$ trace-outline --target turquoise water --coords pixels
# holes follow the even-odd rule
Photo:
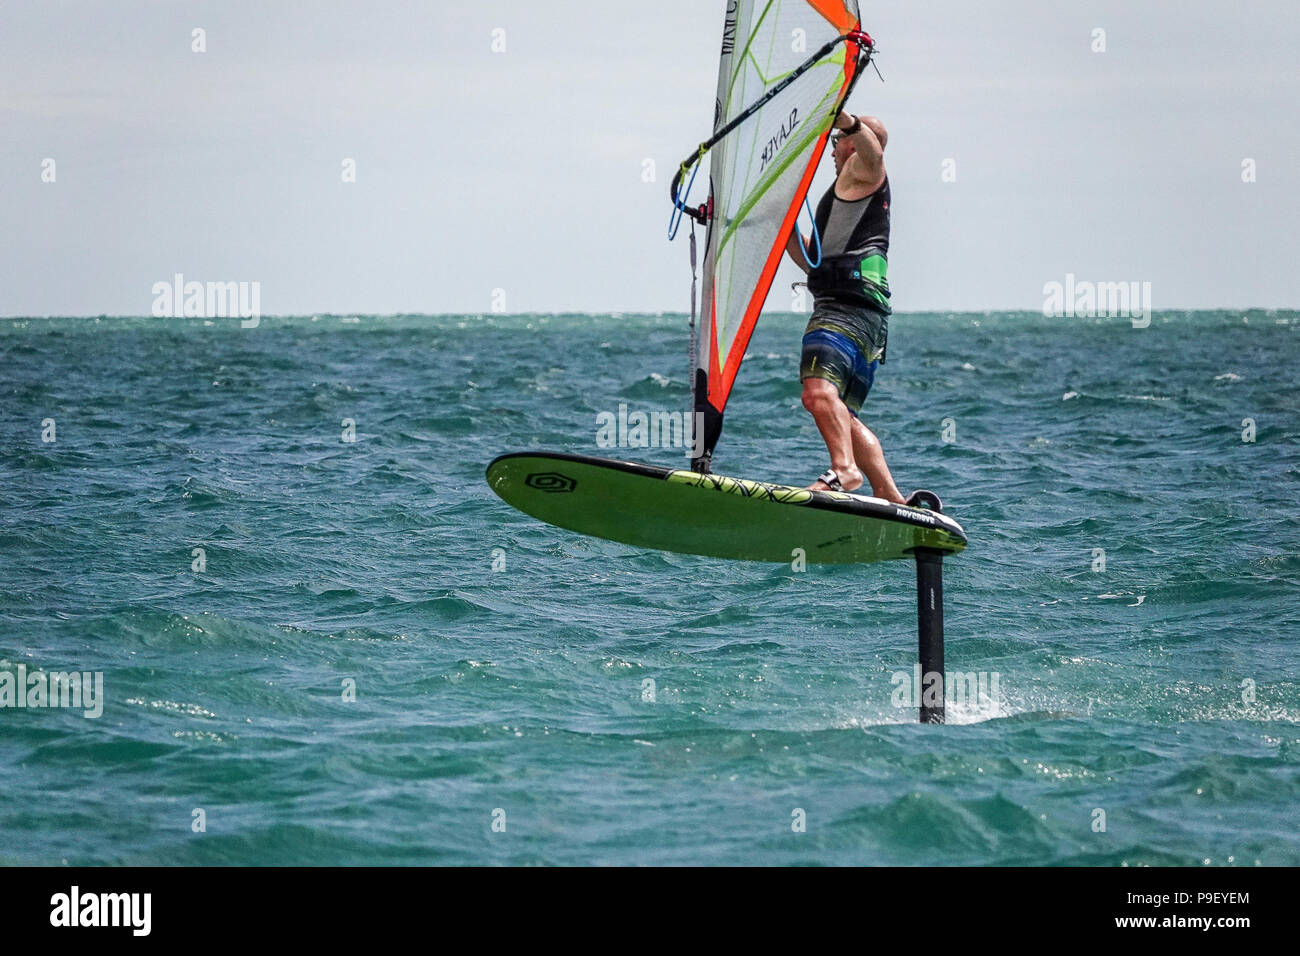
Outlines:
[[[867,410],[902,488],[933,487],[972,539],[968,552],[946,563],[948,670],[997,676],[997,697],[953,706],[947,726],[917,726],[913,709],[894,707],[891,676],[915,663],[915,589],[910,565],[793,569],[640,551],[551,529],[507,508],[483,482],[483,466],[501,451],[546,448],[678,464],[677,450],[596,448],[598,412],[680,410],[686,401],[683,316],[328,317],[266,320],[248,331],[227,320],[40,319],[0,321],[0,579],[0,671],[102,671],[106,703],[97,720],[67,709],[0,709],[0,863],[69,864],[1300,864],[1300,700],[1295,661],[1300,627],[1300,316],[1258,312],[1157,314],[1147,330],[1120,319],[1047,319],[1035,314],[899,315]],[[827,465],[795,380],[800,318],[775,315],[761,323],[735,392],[716,466],[721,472],[802,484]]]

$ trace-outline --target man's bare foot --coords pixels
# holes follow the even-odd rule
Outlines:
[[[852,465],[840,468],[832,469],[838,477],[843,491],[856,491],[861,488],[864,483],[864,478],[861,471]],[[820,479],[811,484],[805,490],[822,491],[828,491],[832,490],[828,484]]]

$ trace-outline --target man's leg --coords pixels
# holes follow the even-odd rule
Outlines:
[[[863,476],[854,461],[855,451],[855,433],[851,425],[854,420],[841,398],[835,385],[826,379],[810,377],[803,380],[803,405],[812,415],[827,445],[831,460],[831,467],[839,477],[844,491],[857,490],[863,483]],[[825,484],[819,481],[808,487],[813,490],[829,490]],[[883,468],[883,456],[880,462]]]
[[[858,419],[850,415],[853,453],[856,461],[870,484],[874,496],[889,501],[902,504],[906,502],[896,486],[885,460],[882,446],[873,432]]]

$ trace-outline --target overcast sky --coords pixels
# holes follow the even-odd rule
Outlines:
[[[689,287],[686,241],[666,242],[672,165],[710,132],[724,0],[525,0],[118,2],[4,1],[0,8],[0,315],[148,314],[154,283],[182,272],[187,279],[260,281],[263,313],[487,312],[501,288],[509,311],[685,311]],[[1144,0],[1054,3],[1037,0],[863,0],[863,24],[877,37],[885,85],[870,74],[860,82],[851,108],[880,115],[892,133],[887,157],[894,193],[891,279],[898,311],[1041,308],[1044,283],[1055,280],[1150,281],[1155,308],[1300,307],[1300,15],[1296,1]],[[768,307],[788,310],[790,276],[782,273]],[[356,159],[357,183],[340,182],[346,158]],[[194,28],[205,30],[207,52],[190,52]],[[1106,53],[1092,52],[1095,28],[1105,29]],[[657,162],[658,181],[642,182],[646,159]],[[1257,182],[1241,181],[1246,158],[1256,162]],[[55,160],[56,183],[41,182],[46,159]],[[941,181],[947,159],[955,160],[956,182]],[[504,30],[505,52],[491,49],[496,29]]]

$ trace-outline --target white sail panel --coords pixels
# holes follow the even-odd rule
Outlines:
[[[724,128],[802,66],[804,72],[711,148],[712,208],[703,272],[702,319],[698,333],[695,407],[706,416],[706,458],[720,433],[721,416],[792,227],[824,149],[828,131],[858,69],[858,45],[845,40],[809,66],[804,65],[821,46],[860,27],[856,0],[730,0],[724,29],[715,112],[715,132]]]

